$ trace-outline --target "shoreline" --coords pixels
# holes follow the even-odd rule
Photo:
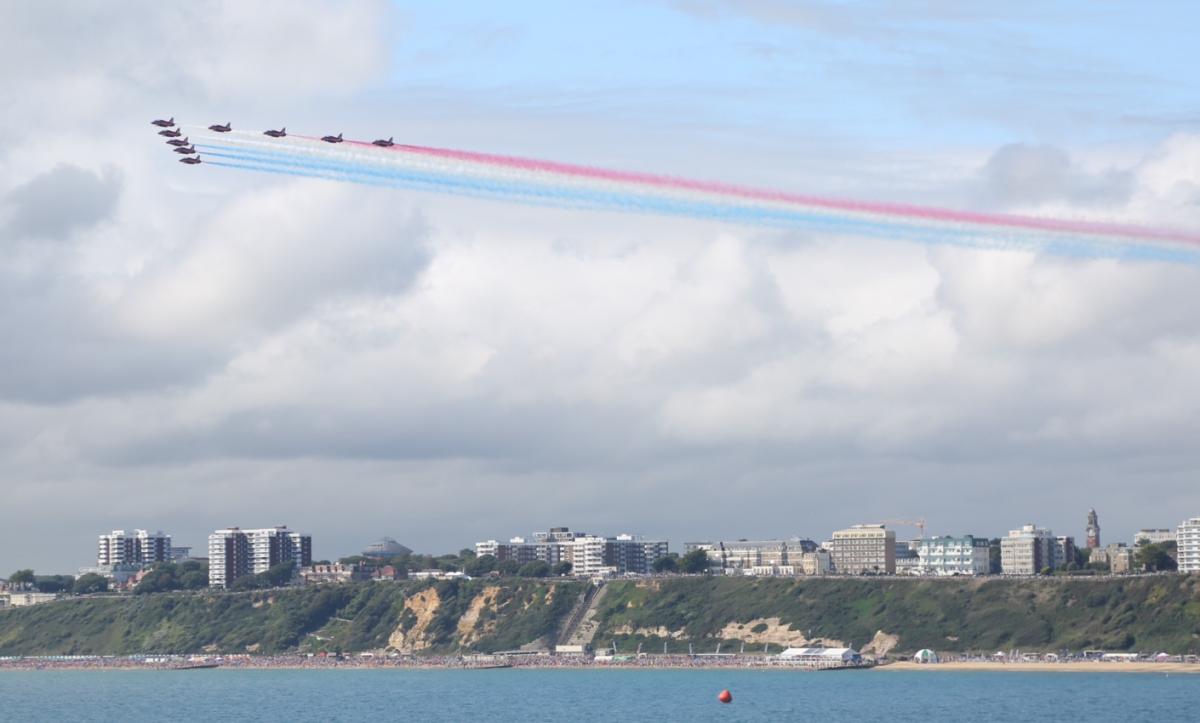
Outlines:
[[[1054,662],[1023,661],[1017,662],[959,661],[932,663],[915,663],[908,660],[877,666],[876,670],[925,671],[941,671],[1040,672],[1063,673],[1159,673],[1200,674],[1200,664],[1176,662],[1134,662],[1076,661]]]
[[[725,670],[787,671],[801,673],[863,670],[898,671],[1065,673],[1200,674],[1200,663],[1168,662],[1130,662],[1074,661],[1056,662],[1022,661],[1017,662],[959,661],[920,664],[909,661],[888,662],[872,666],[823,668],[766,661],[762,658],[721,661],[697,660],[682,657],[598,662],[586,659],[563,658],[480,661],[464,661],[448,658],[392,660],[385,659],[365,660],[300,659],[280,656],[267,658],[208,659],[217,664],[209,669],[254,670],[486,670],[494,669],[579,670]],[[134,658],[82,658],[65,660],[26,658],[0,660],[0,675],[5,671],[178,671],[193,669],[199,661],[189,661],[181,657],[178,661],[147,661]]]

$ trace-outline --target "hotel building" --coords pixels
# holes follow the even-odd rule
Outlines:
[[[883,524],[859,524],[847,529],[835,531],[828,544],[833,570],[839,574],[896,574],[895,554],[895,531],[887,530]]]

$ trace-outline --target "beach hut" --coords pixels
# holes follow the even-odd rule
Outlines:
[[[939,659],[936,653],[930,649],[921,649],[913,657],[914,662],[923,664],[932,663],[938,663]]]

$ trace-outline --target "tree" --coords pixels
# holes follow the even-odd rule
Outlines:
[[[22,569],[15,572],[9,577],[8,582],[15,585],[32,585],[35,581],[35,572],[31,569]]]
[[[161,563],[147,572],[134,588],[133,594],[145,594],[172,591],[180,588],[176,575],[177,566],[171,563]]]
[[[34,583],[34,588],[40,592],[49,593],[56,593],[70,590],[74,582],[74,577],[69,575],[48,575],[46,576],[36,576]]]
[[[509,559],[498,562],[496,570],[503,576],[513,576],[518,574],[521,567],[520,563],[514,560]]]
[[[709,564],[707,552],[698,548],[686,554],[681,558],[678,566],[680,571],[686,574],[695,574],[708,572]]]
[[[260,574],[248,575],[241,576],[230,585],[229,589],[235,591],[242,591],[257,590],[269,588],[271,584],[267,578],[265,573]]]
[[[556,565],[553,570],[555,576],[566,576],[570,574],[573,568],[573,564],[567,560]]]
[[[521,566],[517,573],[521,577],[534,577],[538,578],[547,577],[551,571],[549,564],[541,560],[534,560]]]
[[[1177,570],[1177,562],[1171,556],[1165,546],[1161,544],[1145,544],[1136,549],[1135,556],[1135,563],[1146,571],[1156,572]]]
[[[490,555],[483,555],[467,562],[464,566],[464,572],[471,577],[481,577],[486,575],[497,569],[498,561],[494,556]]]
[[[87,573],[75,580],[72,587],[72,592],[76,594],[88,594],[102,592],[106,592],[108,588],[108,580],[104,577],[98,574],[92,573]]]
[[[269,568],[266,572],[262,574],[269,585],[273,587],[281,587],[286,585],[291,582],[295,573],[296,565],[294,561],[285,561]]]
[[[655,573],[674,573],[678,571],[679,567],[678,558],[675,556],[665,556],[657,559],[652,563],[652,568]]]

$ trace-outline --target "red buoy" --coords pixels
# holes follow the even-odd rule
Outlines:
[[[726,689],[721,691],[716,698],[722,703],[727,704],[732,702],[733,697],[729,690]]]

